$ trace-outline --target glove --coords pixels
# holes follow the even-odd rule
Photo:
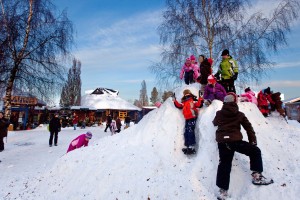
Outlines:
[[[233,80],[236,80],[238,76],[238,73],[235,73],[232,77]]]
[[[220,81],[220,73],[218,72],[214,75],[218,81],[219,79]]]
[[[180,75],[180,79],[182,80],[183,79],[183,75]]]

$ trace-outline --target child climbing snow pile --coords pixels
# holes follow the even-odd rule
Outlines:
[[[197,100],[196,96],[192,94],[190,90],[187,89],[183,91],[183,96],[180,104],[176,99],[175,97],[174,102],[174,104],[177,108],[182,109],[182,112],[186,121],[185,122],[184,141],[185,139],[184,145],[187,147],[182,149],[185,154],[192,154],[196,153],[195,146],[196,142],[195,137],[195,129],[198,112],[197,108],[199,108],[203,106],[203,100],[200,96],[198,100]]]

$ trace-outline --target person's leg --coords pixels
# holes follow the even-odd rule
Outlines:
[[[54,145],[57,146],[58,138],[58,132],[55,132],[54,139]]]
[[[229,188],[230,178],[230,174],[232,165],[232,161],[234,154],[234,152],[227,143],[218,143],[219,155],[219,163],[217,171],[216,185],[220,188],[227,191]]]
[[[52,145],[54,132],[51,131],[50,133],[49,144],[51,147]]]
[[[229,92],[229,89],[227,80],[223,79],[222,80],[220,83],[224,88],[227,93]]]
[[[185,84],[189,85],[189,76],[188,72],[185,72],[184,74],[184,78]]]
[[[250,170],[258,172],[263,172],[263,165],[262,161],[261,152],[259,148],[255,145],[251,145],[251,144],[245,141],[239,141],[241,142],[236,142],[234,146],[233,147],[234,150],[238,152],[246,155],[249,156],[250,160]]]
[[[233,79],[229,79],[228,81],[229,87],[230,92],[232,92],[236,93],[235,85],[234,84],[234,80]]]
[[[196,144],[195,138],[195,134],[194,132],[196,123],[196,119],[188,119],[190,120],[186,120],[185,127],[184,137],[185,139],[185,146],[188,146],[186,147],[192,146]]]
[[[4,144],[3,139],[4,139],[1,135],[0,137],[0,151],[3,151],[4,149]]]

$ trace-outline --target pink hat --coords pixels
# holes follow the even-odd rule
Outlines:
[[[190,58],[192,60],[196,60],[196,57],[193,55],[191,55]]]
[[[190,61],[189,62],[192,60],[190,58],[186,58],[186,62]]]

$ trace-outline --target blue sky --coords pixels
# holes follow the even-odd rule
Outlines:
[[[75,38],[76,47],[73,49],[73,53],[77,59],[81,60],[82,64],[82,93],[87,90],[92,90],[98,87],[104,87],[119,90],[122,98],[132,101],[139,98],[139,92],[141,88],[141,82],[145,79],[149,96],[155,84],[155,78],[148,68],[152,62],[160,61],[160,53],[159,36],[156,30],[161,21],[161,14],[165,4],[163,0],[88,0],[84,1],[80,0],[55,0],[54,2],[60,10],[67,9],[69,18],[73,21],[76,33]],[[273,56],[274,60],[277,64],[272,71],[269,72],[269,77],[264,78],[259,86],[253,88],[258,90],[264,87],[270,86],[275,91],[280,91],[285,94],[286,99],[300,95],[300,40],[298,36],[300,32],[300,23],[295,23],[292,28],[292,32],[288,36],[289,42],[289,46],[282,49],[279,54]],[[273,1],[263,1],[264,5],[258,3],[255,5],[262,5],[255,9],[269,8]]]

